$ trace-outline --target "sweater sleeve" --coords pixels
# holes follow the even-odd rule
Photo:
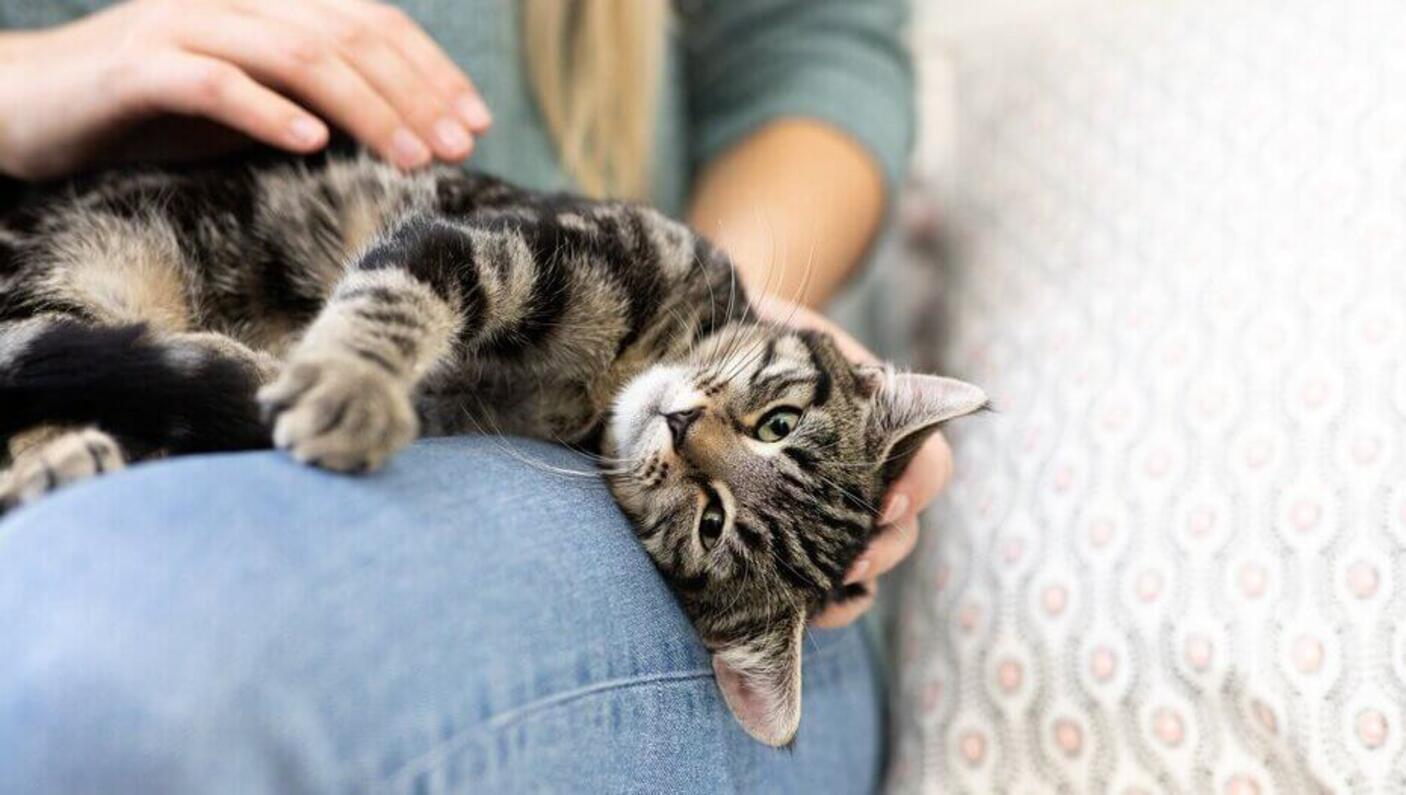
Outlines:
[[[695,170],[757,128],[782,117],[803,117],[821,121],[848,135],[872,155],[891,192],[903,179],[913,136],[914,119],[912,66],[903,39],[908,0],[683,0],[679,5],[690,130],[690,161]]]

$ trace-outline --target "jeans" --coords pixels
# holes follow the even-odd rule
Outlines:
[[[305,468],[276,453],[211,455],[153,463],[66,489],[0,522],[0,793],[525,792],[859,792],[875,789],[882,765],[882,698],[871,651],[861,630],[809,631],[805,646],[803,721],[793,751],[770,749],[748,738],[721,703],[705,651],[597,478],[556,475],[530,463],[588,471],[589,463],[564,449],[538,443],[472,437],[421,441],[370,477],[346,477]]]

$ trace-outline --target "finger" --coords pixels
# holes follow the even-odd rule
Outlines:
[[[844,582],[849,584],[873,579],[891,570],[912,552],[917,542],[919,525],[915,518],[906,522],[883,528],[872,538],[867,548],[851,565]]]
[[[287,4],[286,13],[300,21],[311,30],[326,29],[345,60],[379,93],[434,151],[441,160],[460,161],[469,154],[472,146],[470,131],[435,85],[394,45],[393,30],[414,25],[401,11],[380,4],[321,0],[317,3]]]
[[[950,480],[952,469],[952,456],[950,447],[940,432],[932,434],[914,456],[900,476],[890,487],[881,505],[880,524],[885,525],[901,524],[911,521],[932,502]]]
[[[272,146],[303,153],[314,151],[327,144],[328,131],[325,125],[296,104],[257,82],[237,67],[219,59],[186,53],[166,52],[144,60],[136,78],[125,87],[132,92],[133,103],[150,112],[163,112],[208,118]]]
[[[837,628],[849,625],[859,618],[872,607],[876,598],[878,585],[876,580],[871,580],[864,583],[867,591],[866,595],[852,598],[841,603],[833,604],[811,619],[810,623],[817,628],[828,629]]]
[[[354,5],[385,33],[389,41],[434,89],[445,103],[456,112],[472,133],[481,133],[491,125],[491,113],[471,79],[418,24],[399,8],[378,2],[365,2]]]
[[[260,82],[292,92],[329,121],[404,169],[427,165],[433,154],[420,137],[406,125],[394,108],[325,40],[288,24],[271,24],[271,20],[232,12],[212,21],[193,19],[180,32],[180,43],[197,54],[229,61]],[[276,8],[292,8],[301,4],[276,4]]]

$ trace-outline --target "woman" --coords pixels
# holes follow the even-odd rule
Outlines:
[[[345,479],[298,467],[274,454],[215,456],[150,465],[57,495],[0,526],[0,778],[0,792],[312,791],[358,789],[592,790],[865,789],[876,784],[882,750],[875,668],[857,629],[813,633],[807,652],[805,718],[794,754],[777,754],[747,739],[720,703],[702,649],[599,484],[562,481],[525,461],[582,467],[567,452],[529,443],[467,438],[420,442],[374,479]],[[460,160],[525,184],[644,198],[685,217],[732,253],[753,292],[774,297],[767,311],[811,324],[825,321],[789,302],[818,306],[838,288],[870,242],[910,139],[909,71],[897,39],[904,14],[898,0],[681,2],[671,23],[662,4],[639,2],[462,2],[448,15],[426,0],[395,7],[357,0],[139,0],[106,8],[0,0],[0,171],[20,180],[54,178],[112,161],[205,156],[253,140],[299,153],[318,150],[337,127],[404,169]],[[887,496],[884,531],[850,574],[870,584],[911,550],[917,513],[944,483],[950,457],[937,439]],[[846,626],[869,606],[861,602],[817,617],[819,627]]]

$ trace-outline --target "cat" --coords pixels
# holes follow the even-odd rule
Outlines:
[[[981,389],[956,380],[849,363],[828,335],[762,321],[750,303],[726,255],[684,225],[642,205],[528,191],[490,177],[447,167],[406,174],[359,153],[298,160],[267,157],[175,170],[130,168],[27,191],[0,210],[0,437],[9,439],[10,468],[0,479],[0,499],[11,508],[73,481],[155,456],[277,446],[301,462],[349,473],[375,469],[417,436],[485,432],[540,437],[596,452],[607,486],[708,648],[724,700],[747,732],[773,747],[791,743],[800,719],[802,631],[809,615],[864,590],[843,584],[844,573],[874,532],[877,505],[886,487],[937,424],[986,406]]]

